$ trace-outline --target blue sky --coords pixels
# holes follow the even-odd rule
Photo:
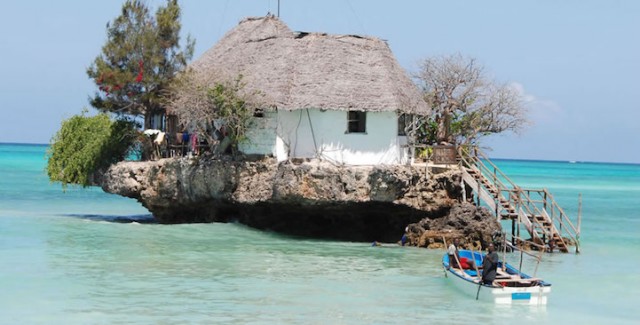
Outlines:
[[[534,124],[521,135],[505,134],[488,138],[482,143],[492,148],[488,155],[499,158],[592,161],[640,163],[640,105],[637,97],[640,93],[640,1],[610,1],[546,0],[529,1],[319,0],[281,0],[281,18],[292,30],[371,35],[387,40],[401,65],[409,71],[415,71],[419,60],[426,57],[458,53],[476,58],[496,81],[514,83],[523,89],[530,111],[529,116]],[[10,1],[2,4],[4,16],[0,21],[0,130],[0,142],[47,143],[59,127],[62,120],[80,112],[95,89],[85,72],[106,40],[105,24],[119,14],[122,1],[61,0],[57,1]],[[244,17],[277,12],[277,0],[183,0],[183,31],[196,39],[196,57],[209,48]],[[163,1],[148,0],[148,4],[154,8]]]

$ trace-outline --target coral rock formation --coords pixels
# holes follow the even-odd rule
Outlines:
[[[416,229],[430,230],[461,227],[464,233],[474,233],[473,227],[458,217],[461,194],[460,177],[457,169],[429,169],[410,166],[338,166],[316,161],[286,162],[278,163],[272,158],[239,161],[202,157],[197,159],[175,158],[143,162],[122,162],[114,165],[102,175],[100,182],[104,191],[136,199],[149,209],[159,223],[222,222],[238,221],[253,227],[295,235],[358,241],[377,241],[394,242],[400,238],[408,224],[417,223]],[[429,246],[417,240],[418,246]]]

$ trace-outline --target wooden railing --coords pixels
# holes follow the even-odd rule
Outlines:
[[[520,226],[523,225],[531,235],[533,241],[537,244],[549,244],[552,240],[561,251],[566,251],[567,245],[574,245],[579,253],[580,219],[580,214],[578,214],[578,226],[576,227],[569,217],[557,203],[551,194],[547,189],[523,189],[519,187],[492,162],[486,155],[476,148],[470,148],[461,146],[458,151],[459,163],[463,171],[463,178],[477,194],[478,206],[481,200],[491,208],[498,219],[507,218],[518,221],[517,229],[512,225],[512,234],[514,238],[520,237]]]

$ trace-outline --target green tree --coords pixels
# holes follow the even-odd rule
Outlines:
[[[107,24],[107,40],[100,54],[86,72],[99,88],[90,101],[91,105],[102,112],[108,112],[148,117],[152,114],[163,112],[162,95],[167,86],[175,75],[186,67],[187,62],[193,55],[194,41],[188,36],[185,48],[180,47],[180,9],[177,0],[167,0],[166,6],[161,6],[152,17],[143,0],[127,0],[123,5],[121,14],[112,22]],[[148,118],[144,124],[148,126]]]
[[[433,115],[419,122],[416,128],[427,144],[440,143],[475,144],[481,137],[506,131],[519,132],[529,123],[526,117],[527,110],[523,103],[522,94],[510,85],[501,85],[488,79],[483,68],[473,59],[465,58],[459,55],[446,56],[425,59],[420,66],[420,70],[416,76],[426,101],[432,107]]]
[[[104,169],[113,163],[123,160],[128,153],[138,135],[135,123],[123,119],[113,120],[105,113],[90,117],[85,116],[86,110],[80,115],[76,115],[62,122],[61,128],[53,138],[47,153],[48,157],[47,173],[51,182],[61,182],[64,189],[69,184],[77,184],[85,187],[93,184],[95,173]]]

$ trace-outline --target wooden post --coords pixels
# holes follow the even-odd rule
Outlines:
[[[466,190],[465,183],[463,180],[461,183],[462,190],[462,194],[463,202],[467,202],[466,194]]]
[[[535,269],[533,274],[532,277],[535,278],[536,276],[539,265],[542,259],[542,255],[544,252],[544,247],[542,247],[541,249],[540,247],[540,252],[538,258],[537,256],[537,261]]]
[[[476,300],[480,299],[479,298],[479,293],[482,286],[482,278],[479,271],[475,257],[475,252],[473,248],[473,245],[471,245],[472,260],[476,271],[476,276],[478,279],[478,289],[476,295]]]
[[[522,269],[523,257],[523,250],[520,250],[521,254],[520,255],[520,260],[518,272],[521,273],[522,273]]]
[[[480,206],[480,197],[481,183],[479,177],[482,177],[482,175],[478,175],[480,176],[476,177],[477,188],[476,197],[476,206]],[[479,170],[480,174],[481,173],[483,172]]]
[[[581,225],[582,205],[582,196],[580,192],[579,195],[578,214],[577,226],[576,239],[576,253],[578,253],[580,252],[579,247],[579,241]]]
[[[519,238],[520,238],[521,232],[521,224],[522,223],[518,222],[517,229],[517,230],[516,236]],[[520,217],[518,213],[518,221],[519,219]]]
[[[501,208],[502,204],[500,201],[500,196],[499,194],[494,197],[495,210],[494,212],[497,219],[500,219],[499,214],[499,212]],[[496,188],[497,190],[497,187]]]
[[[506,234],[504,234],[503,237],[503,261],[502,270],[505,271],[506,269]]]
[[[515,243],[516,225],[516,219],[512,219],[512,243],[515,247]],[[518,214],[518,219],[520,218]],[[518,235],[519,237],[519,234]]]

